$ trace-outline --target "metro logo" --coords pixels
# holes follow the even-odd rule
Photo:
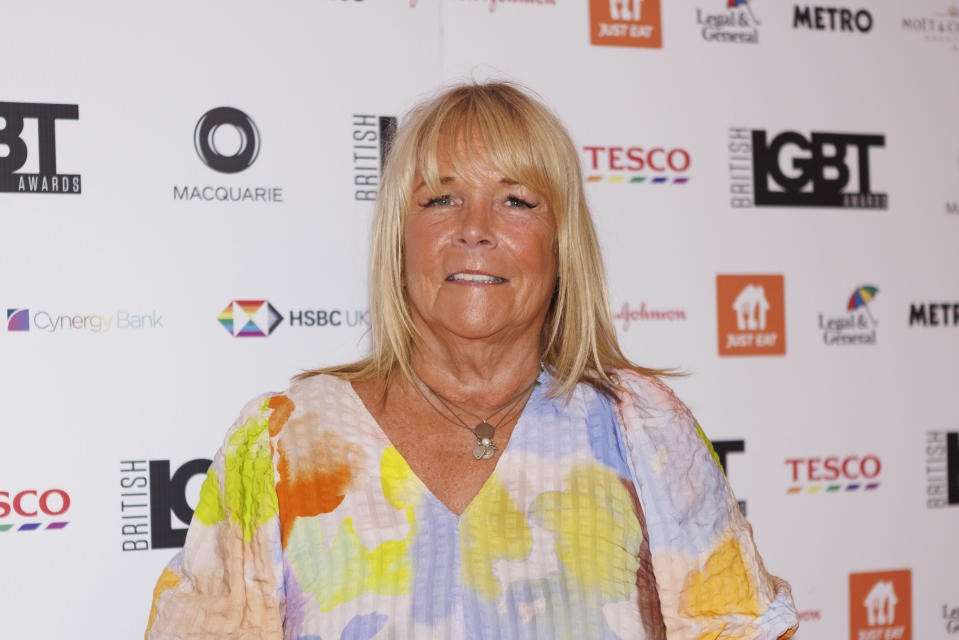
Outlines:
[[[912,640],[911,577],[911,570],[897,570],[878,572],[849,574],[850,601],[850,640]]]
[[[68,521],[58,521],[46,523],[40,522],[30,522],[18,524],[2,522],[4,518],[14,515],[26,518],[34,518],[47,516],[56,517],[61,516],[69,510],[71,503],[70,495],[62,489],[50,489],[42,491],[33,489],[28,489],[13,493],[6,491],[0,491],[0,532],[6,532],[14,529],[18,531],[30,531],[42,528],[50,530],[62,529],[67,526]]]
[[[790,484],[786,494],[811,493],[833,493],[843,491],[874,490],[879,487],[878,477],[882,467],[880,459],[875,455],[870,454],[861,457],[856,455],[842,457],[836,456],[800,458],[786,458],[785,463],[790,472]]]
[[[660,0],[590,0],[589,8],[590,18],[590,41],[592,45],[655,48],[662,48],[661,15]]]

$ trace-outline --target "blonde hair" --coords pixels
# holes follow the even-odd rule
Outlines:
[[[456,141],[481,138],[492,162],[503,174],[544,194],[555,216],[558,281],[542,330],[540,358],[557,381],[550,394],[567,394],[581,381],[609,394],[620,388],[612,373],[614,369],[626,369],[653,376],[667,372],[632,365],[620,349],[611,317],[605,273],[592,218],[586,203],[578,153],[565,127],[553,113],[514,84],[497,82],[454,86],[412,109],[400,127],[389,151],[377,200],[371,247],[369,286],[371,318],[372,354],[358,362],[303,372],[298,379],[324,373],[350,380],[378,379],[385,383],[398,372],[412,382],[411,352],[417,335],[404,289],[403,225],[417,177],[423,179],[431,190],[439,190],[438,155],[448,153],[456,170],[467,174],[475,159],[457,157]]]

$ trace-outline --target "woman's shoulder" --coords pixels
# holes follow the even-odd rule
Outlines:
[[[350,382],[328,374],[319,374],[298,380],[284,390],[267,392],[258,395],[246,402],[227,434],[227,439],[236,438],[238,432],[245,433],[247,438],[254,436],[275,436],[291,417],[294,412],[302,414],[314,413],[320,405],[341,402],[350,396]]]
[[[622,388],[621,392],[617,394],[616,399],[621,411],[630,413],[635,412],[645,418],[651,418],[655,416],[663,417],[668,416],[688,422],[695,422],[691,412],[687,405],[679,399],[671,387],[656,376],[628,369],[616,369],[612,374]]]

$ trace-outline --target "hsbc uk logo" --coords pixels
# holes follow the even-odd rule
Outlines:
[[[220,324],[235,337],[268,337],[284,319],[268,300],[232,300],[223,310],[218,317]]]
[[[854,455],[840,456],[836,455],[801,458],[788,458],[784,461],[788,471],[789,483],[786,491],[787,495],[826,493],[830,494],[843,492],[870,491],[878,489],[880,485],[879,478],[882,468],[880,458],[872,453],[864,456]]]
[[[785,131],[772,135],[765,130],[752,130],[741,127],[730,127],[728,131],[731,206],[735,208],[762,207],[813,207],[887,209],[888,197],[886,193],[873,191],[871,164],[873,149],[885,147],[885,135],[869,134],[814,132],[807,136],[795,131]]]
[[[285,317],[267,300],[233,300],[223,310],[217,318],[220,323],[233,337],[269,337],[282,322]],[[326,328],[359,327],[368,327],[370,323],[369,311],[361,309],[317,309],[293,309],[288,312],[288,323],[291,328],[310,327]]]

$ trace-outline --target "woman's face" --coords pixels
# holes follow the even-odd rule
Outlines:
[[[469,145],[478,170],[469,180],[457,175],[448,156],[440,155],[438,165],[441,182],[439,191],[433,192],[417,177],[404,228],[405,256],[405,284],[414,320],[420,330],[442,338],[453,336],[465,339],[499,341],[530,334],[538,336],[548,310],[557,275],[555,240],[556,223],[550,204],[542,194],[505,176],[493,165],[481,140],[475,139]],[[466,157],[464,140],[457,145],[457,157]],[[445,141],[441,139],[438,148],[445,149]]]

